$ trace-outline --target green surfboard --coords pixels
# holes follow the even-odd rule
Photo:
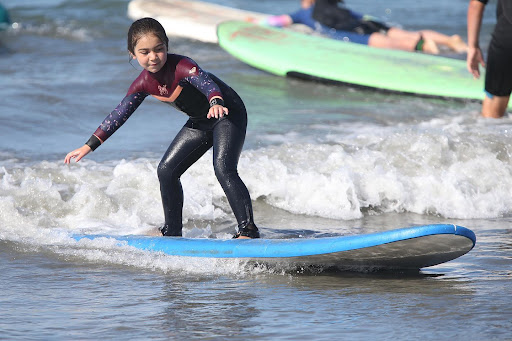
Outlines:
[[[480,100],[484,98],[484,76],[477,80],[467,71],[465,61],[450,58],[396,50],[380,49],[302,33],[291,30],[260,26],[248,22],[238,21],[227,21],[218,25],[217,33],[220,46],[236,58],[256,68],[281,76],[293,76],[333,82],[337,82],[390,91],[417,95],[437,97]]]

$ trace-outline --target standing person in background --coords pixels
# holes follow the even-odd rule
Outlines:
[[[271,26],[284,27],[296,23],[305,25],[330,38],[381,48],[396,49],[410,51],[420,51],[431,54],[439,54],[438,45],[443,45],[457,52],[466,52],[467,46],[458,35],[449,36],[432,30],[423,30],[416,32],[407,31],[396,27],[391,27],[369,16],[360,14],[349,9],[344,6],[339,6],[340,0],[302,0],[300,10],[288,15],[270,16],[259,23]]]
[[[485,97],[482,104],[482,108],[481,112],[482,116],[490,118],[500,118],[504,116],[509,102],[512,89],[512,0],[498,0],[497,7],[497,21],[488,50],[487,65],[485,79]],[[467,57],[467,68],[476,78],[480,78],[479,64],[485,67],[484,58],[479,43],[479,37],[484,10],[488,0],[470,0],[468,8],[467,19],[468,42],[469,46]]]

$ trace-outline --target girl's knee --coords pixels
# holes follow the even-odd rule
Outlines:
[[[160,180],[166,175],[166,171],[167,171],[166,165],[162,162],[160,162],[157,168],[157,175]]]
[[[177,179],[180,175],[176,175],[175,167],[172,167],[172,166],[165,162],[160,162],[157,168],[157,175],[161,183],[163,181],[168,181],[168,180],[176,177]]]
[[[227,172],[227,168],[221,163],[214,163],[214,171],[217,178],[220,182],[224,177],[225,179]]]
[[[237,176],[237,171],[236,167],[229,166],[224,162],[215,162],[214,165],[214,171],[216,176],[219,181],[220,182],[224,180],[224,179],[228,179],[233,176]]]

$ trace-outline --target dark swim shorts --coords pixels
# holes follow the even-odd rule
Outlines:
[[[512,13],[512,7],[510,3],[507,3],[508,8],[502,5],[505,4],[502,0],[498,3],[503,7],[498,8],[498,20],[492,35],[492,39],[488,51],[486,71],[485,82],[485,90],[492,95],[497,96],[509,96],[512,91],[512,22],[508,20]]]
[[[485,80],[485,89],[487,93],[496,96],[509,96],[512,92],[512,49],[508,49],[508,50],[496,47],[492,42],[489,48],[487,62]]]

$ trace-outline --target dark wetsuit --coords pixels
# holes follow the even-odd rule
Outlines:
[[[312,6],[306,9],[302,8],[295,12],[289,15],[293,23],[303,24],[324,35],[330,38],[359,44],[368,45],[370,34],[362,34],[341,30],[333,29],[316,21],[312,16],[314,6]]]
[[[485,90],[490,97],[495,96],[509,96],[512,92],[512,0],[498,0],[496,16],[497,16],[497,22],[493,32],[491,42],[489,46],[488,51],[485,80]],[[478,0],[486,5],[489,0]]]
[[[386,33],[389,28],[385,25],[376,21],[366,20],[366,16],[363,16],[355,12],[348,10],[348,16],[354,20],[348,20],[355,25],[349,24],[335,28],[320,22],[313,18],[313,13],[316,8],[316,4],[306,9],[302,8],[295,12],[289,15],[293,23],[303,24],[324,35],[330,38],[359,44],[368,45],[370,36],[373,33],[377,32]]]
[[[339,31],[346,31],[364,35],[370,35],[377,32],[386,34],[390,27],[379,21],[375,18],[367,15],[360,14],[349,9],[343,5],[339,6],[339,2],[343,3],[343,1],[335,0],[317,0],[315,3],[312,16],[315,20],[324,25]]]
[[[87,143],[93,150],[112,135],[130,116],[149,94],[170,104],[187,114],[190,118],[175,138],[164,155],[158,167],[158,172],[165,217],[165,225],[162,230],[163,235],[178,236],[182,235],[182,220],[183,194],[180,178],[184,172],[213,146],[213,159],[215,173],[226,195],[240,227],[253,223],[253,214],[251,201],[248,190],[238,175],[237,166],[245,138],[247,122],[247,114],[244,104],[236,92],[215,76],[204,71],[190,58],[169,53],[165,66],[155,74],[144,70],[132,84],[123,100],[105,119]],[[219,119],[207,118],[208,110],[220,97],[224,100],[219,102],[229,109],[229,114]],[[172,96],[177,86],[182,87],[181,93],[173,100]]]

